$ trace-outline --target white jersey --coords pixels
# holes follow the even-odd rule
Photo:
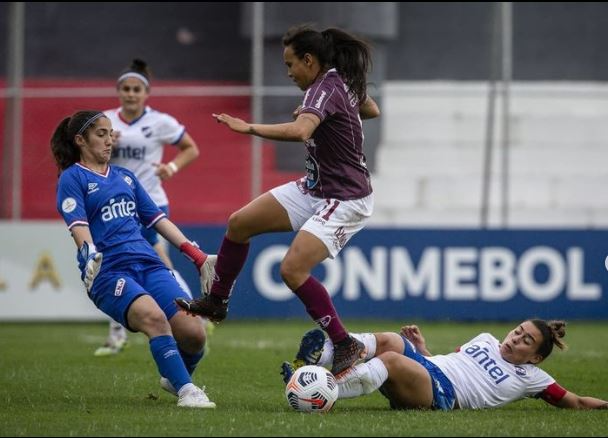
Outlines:
[[[120,115],[121,108],[109,110],[104,112],[111,122],[114,131],[119,131],[118,147],[113,150],[111,163],[131,170],[135,175],[157,206],[163,207],[168,205],[168,198],[162,187],[160,178],[155,174],[157,169],[152,163],[162,163],[164,145],[169,144],[175,145],[180,141],[185,132],[185,127],[170,115],[156,111],[147,106],[142,116],[130,122],[124,121]]]
[[[499,350],[500,344],[496,338],[488,333],[483,333],[461,347],[459,351],[451,354],[427,357],[427,359],[436,364],[452,383],[455,391],[460,408],[477,409],[498,407],[523,398],[536,395],[543,391],[555,381],[551,376],[539,368],[531,364],[513,365],[502,358]]]

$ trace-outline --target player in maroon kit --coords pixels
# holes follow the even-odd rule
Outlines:
[[[307,176],[270,190],[230,216],[226,234],[218,254],[215,279],[209,295],[195,300],[178,299],[178,305],[190,313],[207,317],[215,322],[226,318],[229,297],[235,281],[246,260],[250,240],[253,236],[270,232],[297,231],[296,235],[281,264],[280,273],[285,283],[304,304],[308,313],[327,333],[335,347],[332,373],[339,374],[348,369],[364,355],[365,346],[350,335],[341,322],[325,287],[311,275],[312,269],[327,258],[335,258],[351,237],[363,228],[373,211],[373,194],[363,149],[362,119],[376,118],[380,112],[374,100],[366,94],[366,77],[371,63],[370,50],[367,44],[342,30],[331,28],[320,32],[306,26],[289,29],[283,38],[284,59],[288,75],[305,94],[303,101],[294,114],[296,120],[280,124],[251,124],[226,114],[213,114],[218,121],[237,133],[253,135],[272,140],[304,142],[308,153],[305,165]]]

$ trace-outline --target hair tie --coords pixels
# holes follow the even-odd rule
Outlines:
[[[126,72],[119,77],[117,81],[117,84],[130,77],[136,78],[143,82],[147,89],[148,87],[149,89],[149,82],[147,78],[143,75],[139,73],[135,72]]]

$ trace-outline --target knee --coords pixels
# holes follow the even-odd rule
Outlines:
[[[180,347],[185,351],[192,354],[193,354],[203,351],[206,341],[206,333],[202,324],[194,324],[187,327],[176,330],[174,335]]]
[[[227,227],[227,233],[235,238],[242,238],[246,231],[246,226],[245,215],[240,210],[231,214],[228,220]]]
[[[139,316],[138,324],[141,331],[152,336],[164,335],[171,334],[171,327],[164,314],[160,309],[146,311]]]
[[[384,364],[387,369],[390,378],[391,375],[402,366],[403,355],[393,351],[387,351],[378,356],[377,356]]]
[[[376,348],[376,355],[386,352],[393,352],[397,353],[401,355],[405,348],[403,339],[397,333],[384,333],[376,334],[377,345]]]
[[[290,259],[284,259],[280,266],[280,273],[281,277],[286,284],[293,290],[295,289],[300,282],[301,272],[298,268],[297,264],[292,262]]]
[[[189,333],[188,340],[188,344],[192,352],[198,352],[203,351],[206,341],[206,331],[202,327],[197,330],[193,330]]]

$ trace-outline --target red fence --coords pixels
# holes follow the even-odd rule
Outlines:
[[[246,120],[250,119],[250,98],[243,97],[154,97],[154,88],[159,86],[161,82],[155,81],[148,104],[157,110],[171,114],[186,126],[188,132],[198,144],[201,153],[199,159],[164,185],[171,203],[171,218],[180,223],[224,223],[231,212],[248,202],[250,198],[250,137],[237,134],[216,123],[211,113],[224,112]],[[116,97],[76,98],[25,98],[23,109],[23,160],[22,219],[47,219],[58,218],[55,206],[55,191],[57,172],[50,150],[49,140],[55,127],[63,117],[81,109],[98,109],[103,110],[120,106]],[[298,177],[299,174],[276,171],[274,163],[274,145],[263,144],[263,190]],[[60,81],[28,81],[25,88],[66,87],[100,87],[112,90],[115,83],[107,81]],[[197,85],[219,85],[206,83],[163,82],[162,86]],[[0,100],[0,132],[3,132],[5,104]],[[166,162],[174,156],[174,152],[167,146],[165,154]]]

